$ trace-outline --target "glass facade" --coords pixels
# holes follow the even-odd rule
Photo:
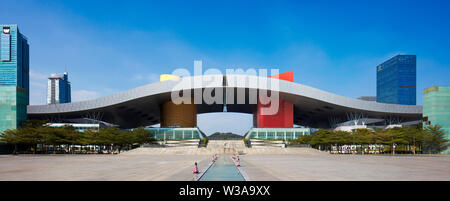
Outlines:
[[[376,101],[382,103],[398,104],[407,105],[416,105],[416,55],[398,55],[377,66],[377,94]]]
[[[3,61],[10,61],[11,59],[11,40],[10,29],[5,28],[3,32],[3,29],[0,35],[1,35],[0,47],[1,55],[0,60]]]
[[[444,87],[435,86],[425,89],[423,92],[423,108],[424,126],[429,125],[440,125],[445,132],[447,139],[450,139],[450,86]],[[450,149],[448,149],[443,153],[450,154]]]
[[[163,141],[164,140],[176,140],[195,139],[199,139],[203,140],[204,139],[206,135],[205,135],[197,128],[146,128],[146,129],[151,131],[155,135],[155,139]]]
[[[311,134],[311,129],[309,128],[252,128],[244,137],[247,139],[254,139],[275,140],[284,140],[284,141],[296,139],[300,136],[303,135],[307,135]]]
[[[27,106],[29,103],[29,48],[27,40],[19,31],[17,25],[0,25],[1,36],[0,43],[0,133],[8,129],[14,129],[20,126],[22,122],[26,121],[27,115]]]
[[[50,127],[59,128],[66,126],[71,126],[76,130],[80,132],[84,132],[88,130],[97,131],[99,131],[100,127],[100,124],[85,124],[67,123],[47,123],[46,125]]]

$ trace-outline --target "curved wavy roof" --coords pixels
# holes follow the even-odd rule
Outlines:
[[[174,89],[179,90],[198,90],[233,91],[235,95],[240,91],[245,91],[245,104],[233,104],[227,103],[227,112],[253,113],[254,105],[249,103],[253,96],[249,95],[258,90],[267,90],[278,91],[280,98],[294,104],[294,124],[316,127],[329,127],[329,119],[340,119],[345,120],[349,113],[357,113],[369,118],[383,118],[391,116],[395,116],[405,121],[421,120],[422,106],[389,104],[361,100],[338,95],[300,84],[271,78],[242,75],[207,75],[187,77],[149,84],[137,88],[111,95],[91,100],[61,104],[43,105],[29,105],[27,111],[30,118],[41,119],[78,118],[82,117],[95,118],[118,125],[125,128],[129,128],[156,124],[160,122],[160,104],[171,100],[171,93]],[[204,102],[197,106],[198,113],[223,112],[223,104],[208,104]],[[269,82],[278,82],[280,87],[276,88],[254,84],[248,80],[258,80],[262,83]],[[203,85],[196,85],[202,80]],[[234,102],[237,103],[237,97]]]

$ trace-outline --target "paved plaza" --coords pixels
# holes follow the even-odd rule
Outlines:
[[[40,180],[75,181],[79,180],[86,181],[128,181],[132,180],[137,181],[163,181],[182,180],[184,181],[193,180],[193,166],[195,162],[199,162],[199,170],[208,165],[210,157],[205,155],[167,155],[163,156],[151,155],[130,156],[128,155],[36,155],[0,156],[0,180]]]
[[[309,180],[445,180],[450,181],[450,156],[391,156],[385,155],[381,156],[369,155],[333,155],[325,154],[286,154],[270,155],[252,154],[240,156],[242,168],[252,180],[296,181]],[[99,180],[103,181],[120,180],[160,181],[165,180],[193,180],[193,163],[198,161],[200,171],[209,164],[211,155],[120,155],[21,155],[17,156],[7,155],[0,156],[0,180]]]
[[[304,154],[302,155],[255,155],[241,156],[243,168],[251,179],[255,181],[267,180],[282,181],[313,181],[336,180],[351,180],[355,181],[362,180],[393,180],[397,181],[410,180],[441,180],[450,181],[450,156],[406,156],[374,155],[336,155],[328,154],[308,155]]]

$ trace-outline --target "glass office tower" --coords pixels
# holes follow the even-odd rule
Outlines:
[[[19,127],[22,122],[26,121],[27,115],[27,106],[29,103],[29,46],[26,37],[19,32],[17,25],[0,25],[0,33],[1,37],[0,42],[0,133],[8,129],[14,129]]]
[[[68,80],[68,75],[66,71],[65,73],[61,75],[57,74],[51,74],[49,78],[48,77],[47,96],[47,104],[69,103],[71,102],[71,85],[69,81]]]
[[[411,105],[416,105],[416,55],[398,55],[377,66],[377,102],[384,103],[396,104]]]
[[[424,126],[429,125],[440,125],[446,134],[446,138],[450,140],[450,86],[445,87],[441,86],[434,86],[423,90],[423,112]],[[450,149],[446,149],[448,150],[442,152],[446,154],[450,154]]]

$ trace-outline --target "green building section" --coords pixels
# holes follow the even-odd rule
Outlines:
[[[423,110],[424,126],[429,125],[440,125],[446,134],[446,138],[450,140],[450,86],[434,86],[423,90]],[[450,149],[448,149],[442,153],[450,154]]]
[[[19,127],[27,118],[27,114],[26,107],[28,103],[28,97],[26,89],[19,88],[14,86],[0,86],[0,133],[8,129],[13,129]]]

